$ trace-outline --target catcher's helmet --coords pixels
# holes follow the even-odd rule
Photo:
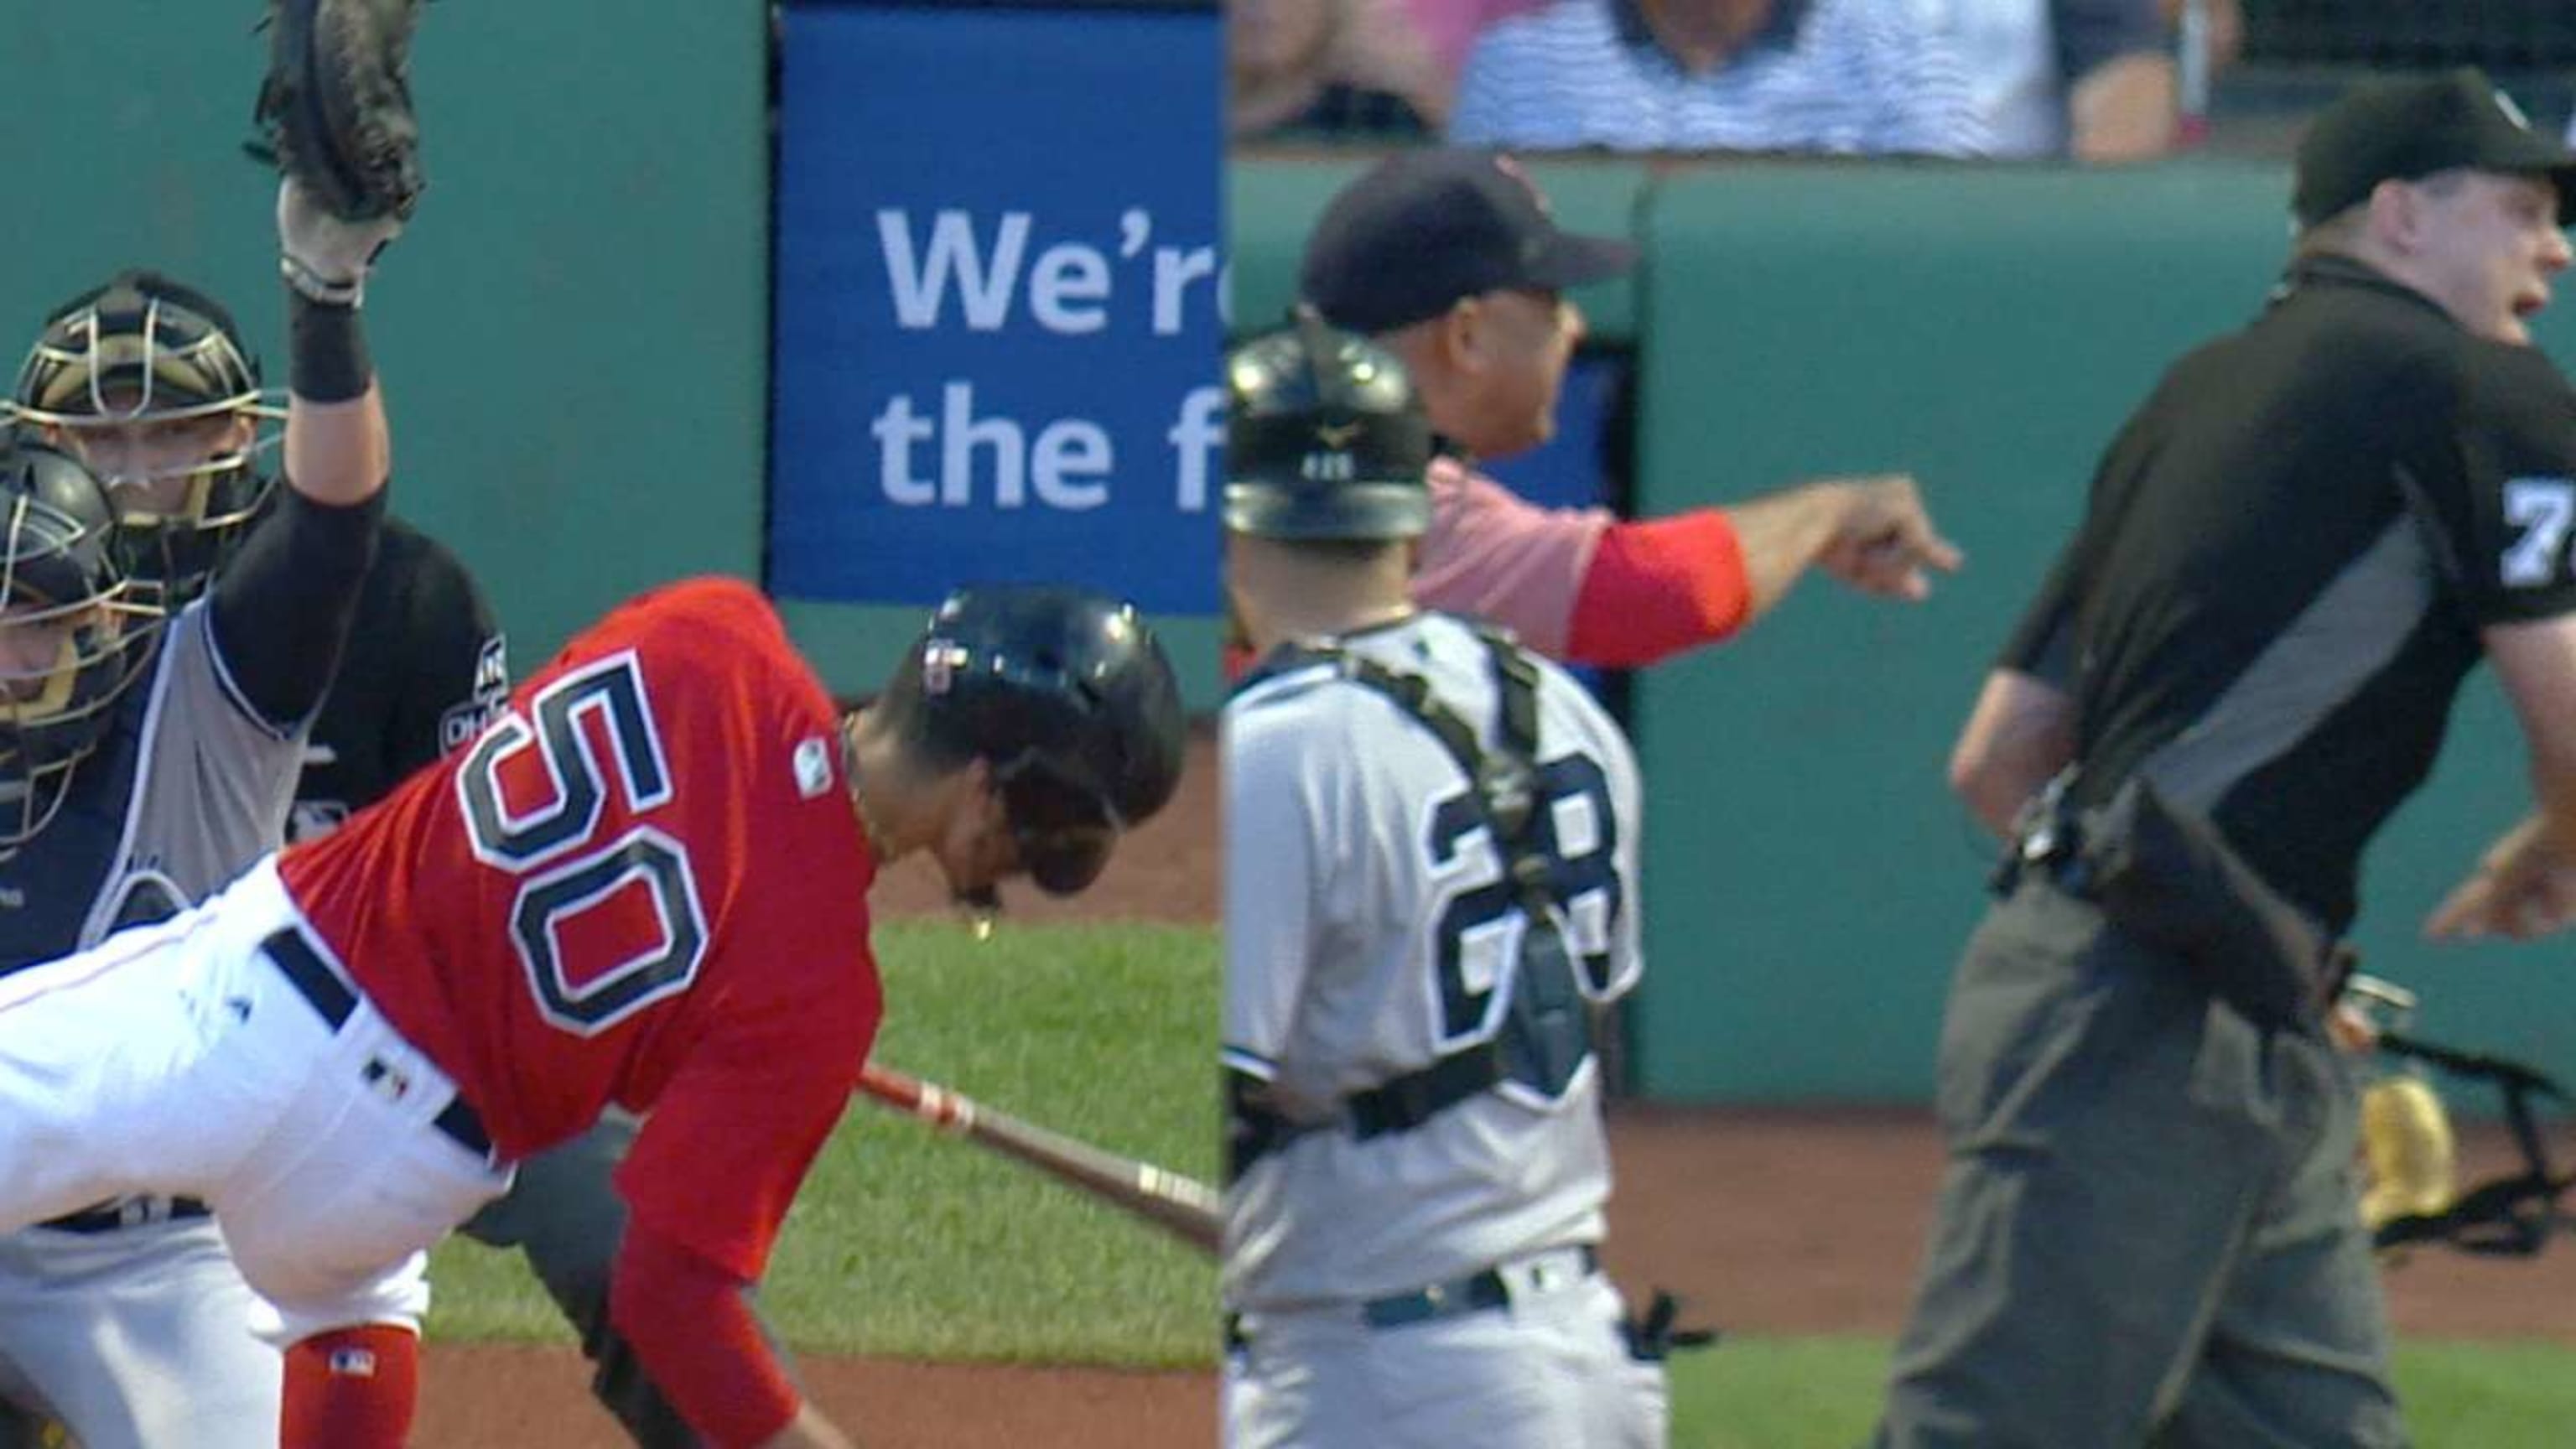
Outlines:
[[[939,764],[988,759],[1003,795],[1022,866],[1044,891],[1069,895],[1089,885],[1104,867],[1119,832],[1152,816],[1174,795],[1181,769],[1184,723],[1176,679],[1160,644],[1133,606],[1080,589],[1039,584],[962,588],[942,603],[878,702],[906,725],[908,738]]]
[[[67,449],[97,465],[97,430],[231,416],[275,417],[275,409],[262,406],[259,367],[246,351],[230,314],[211,298],[154,272],[129,270],[57,307],[22,365],[10,406],[15,420],[49,429]],[[136,584],[172,608],[195,596],[252,520],[266,488],[253,466],[256,438],[249,447],[231,444],[182,464],[136,475],[101,473],[127,530]],[[158,505],[132,487],[184,477],[187,484],[174,502]]]
[[[73,769],[96,748],[109,723],[112,707],[149,659],[159,614],[132,602],[113,511],[102,486],[69,456],[24,440],[0,455],[0,859],[42,830],[58,809]]]
[[[1225,527],[1240,533],[1287,540],[1401,540],[1426,532],[1432,511],[1424,474],[1431,457],[1430,431],[1401,362],[1375,344],[1302,311],[1291,325],[1254,338],[1228,354],[1225,371],[1230,409],[1224,513]]]

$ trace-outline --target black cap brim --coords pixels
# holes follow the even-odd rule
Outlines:
[[[2515,139],[2474,161],[2474,169],[2508,175],[2545,176],[2555,184],[2559,193],[2558,220],[2562,227],[2576,225],[2576,153],[2548,137],[2534,132],[2518,132]]]
[[[1526,284],[1560,291],[1621,277],[1634,270],[1639,254],[1637,246],[1625,240],[1555,232],[1528,265]]]

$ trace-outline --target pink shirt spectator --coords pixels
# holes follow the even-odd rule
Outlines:
[[[1418,33],[1427,43],[1444,74],[1454,82],[1478,33],[1493,21],[1540,7],[1547,0],[1404,0]]]

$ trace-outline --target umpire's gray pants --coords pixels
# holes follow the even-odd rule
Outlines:
[[[2317,1037],[2263,1033],[2189,983],[2179,965],[2106,928],[2097,910],[2036,879],[1993,908],[1969,944],[1951,992],[1941,1049],[1938,1104],[1950,1160],[1912,1317],[1898,1347],[1879,1446],[1997,1449],[2132,1449],[2145,1445],[2248,1449],[2401,1446],[2405,1439],[2387,1377],[2388,1336],[2378,1274],[2356,1212],[2357,1093],[2349,1067]]]

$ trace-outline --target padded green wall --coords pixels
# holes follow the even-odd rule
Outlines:
[[[388,255],[366,305],[396,432],[398,510],[452,544],[484,581],[509,627],[520,672],[537,665],[572,632],[630,592],[691,572],[759,577],[763,544],[770,247],[766,6],[689,0],[549,0],[543,4],[430,6],[414,56],[431,188],[412,230]],[[0,24],[0,89],[20,119],[6,268],[0,270],[0,349],[13,349],[49,307],[123,264],[157,265],[230,301],[277,385],[285,374],[272,230],[273,181],[239,152],[265,53],[253,5],[90,0],[78,6],[12,7]],[[836,691],[871,689],[922,622],[923,609],[789,604],[789,625]],[[1211,708],[1219,697],[1213,620],[1171,619],[1164,630],[1193,704]]]
[[[549,4],[430,6],[414,57],[431,187],[412,230],[387,256],[368,300],[370,330],[396,428],[396,508],[454,545],[486,582],[510,629],[522,671],[625,593],[686,572],[758,573],[761,541],[768,249],[764,7],[667,0],[549,0]],[[125,262],[159,264],[232,300],[276,384],[285,374],[270,216],[274,183],[239,152],[264,54],[255,5],[89,0],[79,6],[13,7],[0,28],[0,86],[19,120],[8,266],[0,275],[0,337],[19,337],[54,302]]]
[[[1631,225],[1647,253],[1632,305],[1641,365],[1640,510],[1649,514],[1744,498],[1810,475],[1913,470],[1969,564],[1921,608],[1877,606],[1812,580],[1739,642],[1639,675],[1632,708],[1648,784],[1645,891],[1650,967],[1637,1014],[1635,1066],[1648,1093],[1687,1100],[1920,1100],[1928,1097],[1945,981],[1980,908],[1991,848],[1943,786],[1945,755],[1990,659],[2075,517],[2098,449],[2172,356],[2257,311],[2286,251],[2286,175],[2270,167],[2192,166],[2107,172],[1766,163],[1674,167],[1648,177],[1630,165],[1564,162],[1541,173],[1571,225]],[[2439,774],[2368,859],[2360,940],[2368,966],[2426,991],[2425,1032],[2562,1066],[2576,1058],[2576,963],[2566,945],[2426,948],[2415,939],[2419,919],[2524,801],[2519,744],[2490,676],[2473,678]],[[1283,295],[1297,231],[1329,192],[1312,161],[1242,161],[1234,178],[1238,298]],[[2548,318],[2541,341],[2566,357],[2576,323],[2566,308]],[[1609,216],[1580,216],[1570,199],[1626,189]]]

